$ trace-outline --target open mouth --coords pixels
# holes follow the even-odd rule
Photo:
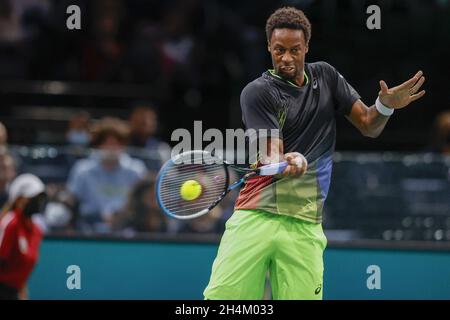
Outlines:
[[[289,73],[295,71],[295,67],[291,66],[286,66],[288,67],[281,67],[281,69],[284,73],[285,72]]]

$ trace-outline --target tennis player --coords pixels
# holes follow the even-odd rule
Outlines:
[[[270,272],[270,282],[274,299],[322,299],[323,288],[323,254],[327,241],[322,229],[322,213],[330,182],[336,135],[336,116],[344,115],[364,136],[375,138],[380,135],[394,110],[403,108],[425,95],[425,91],[419,91],[425,80],[421,71],[399,86],[389,88],[384,81],[380,81],[380,90],[376,102],[370,107],[362,102],[358,93],[333,66],[325,62],[304,63],[311,35],[311,25],[304,13],[292,7],[285,7],[275,11],[266,22],[266,32],[273,68],[246,86],[241,93],[241,107],[245,129],[279,129],[279,136],[270,136],[267,156],[260,160],[258,165],[285,159],[289,164],[283,176],[269,177],[256,177],[249,180],[241,191],[235,205],[235,211],[227,223],[212,270],[210,281],[204,292],[205,299],[263,299],[266,271]]]

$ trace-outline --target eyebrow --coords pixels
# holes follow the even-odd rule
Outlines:
[[[297,44],[293,46],[290,48],[288,49],[292,49],[297,48],[302,46],[302,44],[300,43],[298,44]],[[284,46],[278,43],[276,43],[275,42],[274,47],[280,47],[285,48]]]

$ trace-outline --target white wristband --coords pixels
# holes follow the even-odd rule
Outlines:
[[[389,108],[383,105],[379,99],[379,97],[378,97],[375,103],[376,108],[379,113],[385,116],[391,116],[394,112],[394,108]]]

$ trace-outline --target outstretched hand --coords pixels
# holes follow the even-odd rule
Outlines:
[[[414,101],[419,99],[425,95],[425,90],[418,92],[421,87],[425,81],[425,78],[422,71],[418,71],[415,76],[400,85],[392,88],[388,88],[387,84],[382,80],[380,82],[380,87],[379,98],[381,103],[387,107],[396,109],[400,109],[405,107]]]

